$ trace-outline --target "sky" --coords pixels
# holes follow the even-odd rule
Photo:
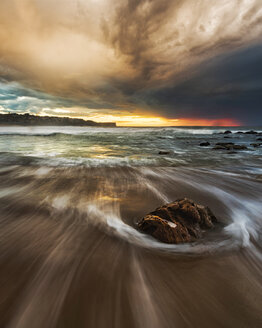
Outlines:
[[[119,125],[155,126],[186,125],[262,125],[262,0],[75,0],[0,0],[0,112],[30,113],[37,115],[67,116],[95,120],[101,122],[115,121]]]

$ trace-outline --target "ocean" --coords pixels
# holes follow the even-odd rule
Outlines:
[[[254,146],[262,136],[262,127],[188,127],[142,128],[50,127],[7,127],[0,127],[0,326],[13,328],[44,327],[142,328],[205,327],[258,327],[262,325],[262,286],[261,282],[262,256],[261,248],[262,208],[262,146]],[[201,204],[209,206],[223,225],[219,230],[193,243],[176,245],[162,243],[136,229],[138,220],[159,206],[185,196]],[[213,150],[216,143],[229,142],[245,146],[244,150]],[[203,142],[210,142],[209,146],[199,146]],[[255,130],[257,134],[246,134],[251,130]],[[227,129],[233,133],[224,134]]]
[[[254,148],[249,144],[256,141],[256,135],[243,135],[239,134],[223,135],[225,128],[200,128],[126,128],[122,127],[114,128],[74,127],[58,127],[48,126],[46,127],[0,127],[0,163],[8,163],[40,165],[46,165],[50,167],[74,167],[78,166],[89,167],[120,167],[127,166],[136,167],[141,166],[160,167],[201,167],[211,168],[216,167],[239,167],[250,166],[259,168],[261,164],[262,147]],[[211,147],[205,148],[198,145],[204,141],[209,141],[213,145],[218,142],[233,142],[249,146],[250,151],[240,152],[232,154],[217,152],[210,152]],[[232,132],[243,131],[251,131],[249,127],[241,128],[231,128]],[[159,157],[159,151],[165,151],[170,153]],[[256,131],[261,132],[262,128],[256,128]]]

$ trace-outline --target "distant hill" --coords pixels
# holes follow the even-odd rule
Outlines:
[[[43,116],[39,116],[27,114],[15,114],[0,114],[0,125],[11,125],[34,126],[85,126],[108,127],[116,127],[116,123],[112,122],[104,123],[100,123],[90,120],[77,119],[73,118],[63,117]]]

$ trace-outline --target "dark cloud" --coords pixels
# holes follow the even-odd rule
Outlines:
[[[116,11],[113,22],[113,29],[111,29],[107,26],[106,30],[111,32],[107,33],[107,37],[119,54],[127,56],[128,62],[134,67],[139,78],[136,82],[137,83],[142,80],[144,82],[153,78],[154,72],[165,65],[165,61],[158,57],[152,54],[157,48],[163,46],[163,43],[166,43],[167,36],[161,36],[163,37],[155,41],[154,36],[159,30],[159,28],[164,27],[174,12],[174,7],[178,8],[181,1],[176,1],[164,0],[160,1],[138,0],[129,0],[121,6]],[[173,31],[172,41],[178,36],[178,31]]]
[[[109,22],[105,29],[107,31],[106,36],[118,53],[127,57],[127,61],[134,69],[136,74],[128,82],[132,87],[135,83],[137,88],[166,83],[174,75],[178,76],[188,68],[218,54],[242,47],[259,37],[262,26],[262,16],[258,14],[261,4],[258,0],[248,5],[246,1],[240,0],[228,2],[222,1],[215,4],[208,1],[176,0],[129,0],[121,3],[114,16],[113,22]]]
[[[138,102],[142,102],[150,108],[160,109],[164,116],[172,118],[187,117],[218,118],[228,117],[237,118],[249,124],[262,124],[262,45],[257,45],[247,49],[218,57],[208,61],[199,66],[195,71],[188,74],[186,78],[178,83],[170,81],[170,86],[158,89],[157,88],[145,91],[144,93],[137,93],[134,98]]]
[[[44,108],[78,108],[80,113],[94,109],[107,113],[118,113],[122,109],[130,112],[153,113],[171,118],[187,117],[220,118],[226,117],[238,118],[248,123],[255,123],[260,115],[261,91],[261,51],[262,13],[260,0],[249,1],[241,0],[211,2],[207,0],[101,0],[97,3],[83,0],[72,1],[32,0],[23,1],[4,0],[0,1],[0,76],[1,88],[0,105],[3,110],[31,111],[40,112]]]

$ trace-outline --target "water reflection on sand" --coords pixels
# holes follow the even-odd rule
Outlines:
[[[14,328],[79,327],[133,327],[258,327],[262,324],[261,247],[261,206],[262,185],[255,174],[238,171],[189,168],[155,167],[121,167],[117,168],[57,167],[22,165],[0,167],[0,295],[0,326]],[[158,206],[180,197],[188,197],[211,207],[214,212],[225,224],[225,228],[206,239],[190,245],[168,245],[160,243],[136,230],[137,220]]]

